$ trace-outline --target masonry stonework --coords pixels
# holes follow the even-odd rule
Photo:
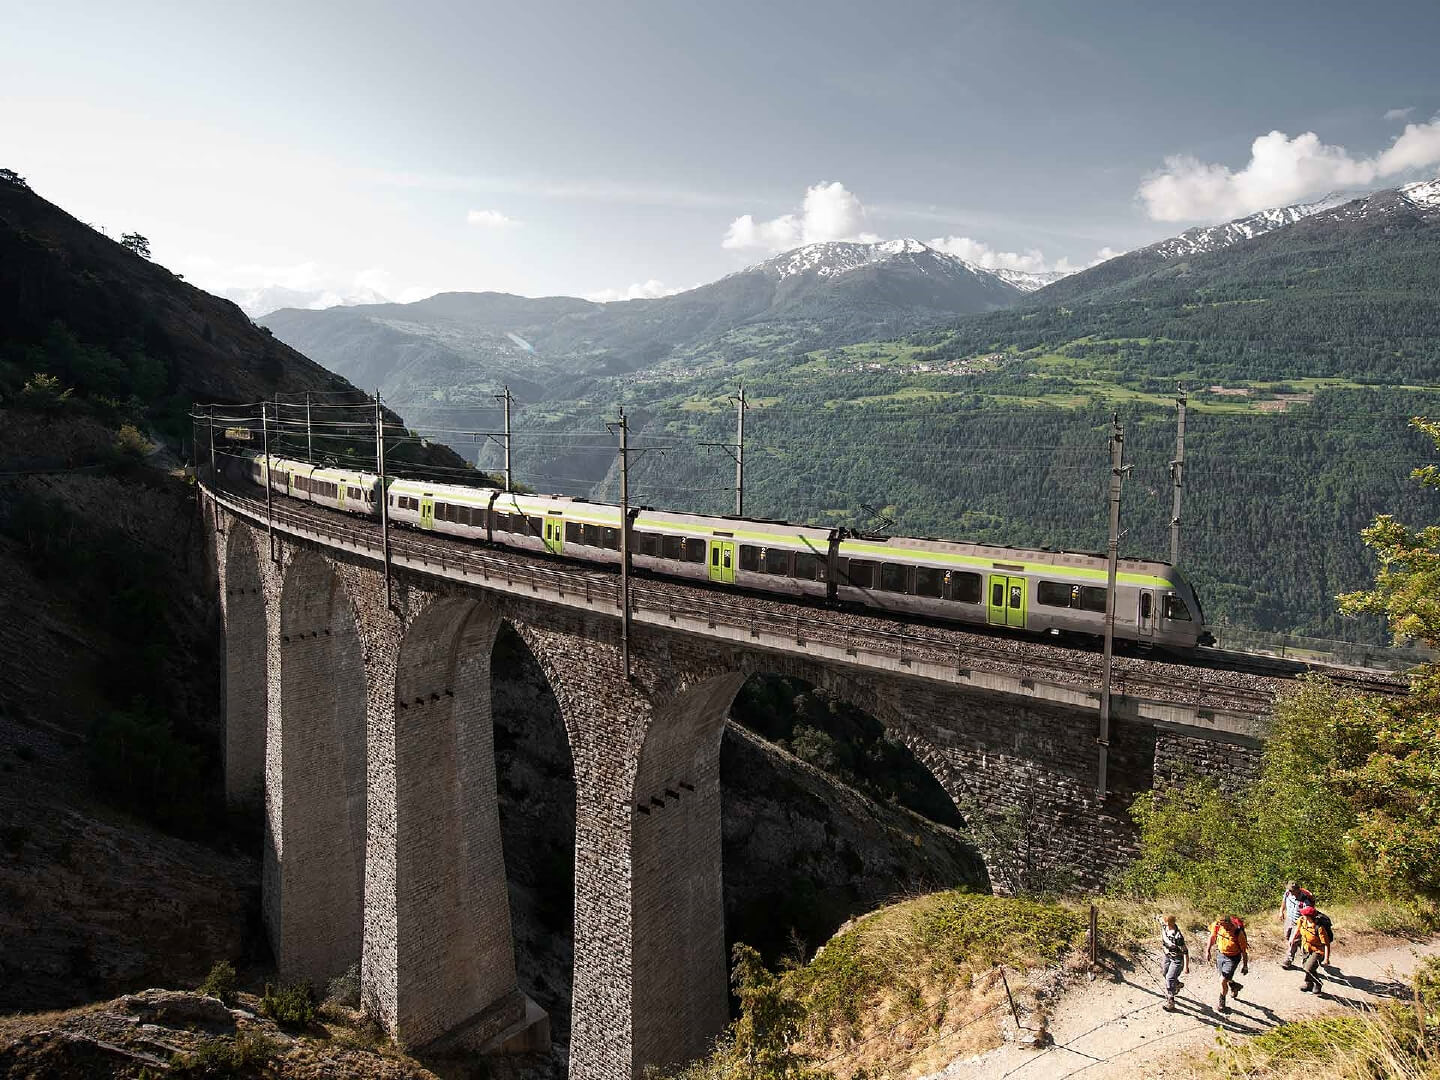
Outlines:
[[[273,560],[265,533],[226,513],[213,550],[222,594],[226,640],[227,791],[237,802],[262,793],[266,813],[265,912],[282,972],[320,979],[361,961],[363,1003],[392,1035],[413,1046],[456,1037],[480,1043],[517,1018],[520,1008],[498,819],[490,680],[493,645],[501,624],[510,623],[546,674],[564,722],[575,772],[574,960],[570,1074],[578,1080],[621,1080],[701,1053],[725,1024],[727,1007],[721,860],[719,746],[730,703],[747,676],[772,672],[812,683],[874,715],[932,771],[964,816],[997,892],[1066,884],[1095,888],[1134,851],[1135,832],[1125,810],[1138,792],[1173,782],[1178,768],[1232,779],[1254,765],[1254,745],[1123,718],[1112,723],[1108,797],[1096,796],[1096,723],[1091,711],[815,658],[802,645],[784,652],[636,625],[630,644],[632,678],[623,678],[618,618],[397,568],[388,607],[383,576],[368,558],[290,537],[277,541]]]

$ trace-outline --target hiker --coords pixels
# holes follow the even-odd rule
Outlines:
[[[1178,927],[1176,915],[1170,914],[1164,917],[1161,937],[1164,956],[1164,981],[1166,996],[1165,1011],[1176,1012],[1175,995],[1183,985],[1180,981],[1181,973],[1189,975],[1190,959],[1185,933]]]
[[[1329,917],[1320,912],[1312,905],[1301,907],[1295,929],[1295,938],[1300,942],[1303,952],[1301,967],[1305,973],[1305,980],[1301,987],[1302,992],[1313,992],[1321,997],[1325,996],[1319,973],[1320,965],[1330,965],[1330,949],[1333,938],[1333,927]]]
[[[1218,1007],[1220,1013],[1227,1013],[1231,1011],[1226,1003],[1227,993],[1232,993],[1237,999],[1243,985],[1233,979],[1238,966],[1240,974],[1248,974],[1248,944],[1245,933],[1243,920],[1233,915],[1227,915],[1211,925],[1205,956],[1207,963],[1217,946],[1216,965],[1222,979]]]
[[[1284,926],[1287,949],[1286,958],[1282,968],[1288,970],[1293,968],[1295,955],[1299,945],[1299,938],[1295,935],[1294,930],[1301,908],[1316,903],[1313,895],[1293,881],[1288,882],[1282,897],[1282,904],[1280,910],[1280,918]]]

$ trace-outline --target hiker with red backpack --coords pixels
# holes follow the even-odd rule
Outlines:
[[[1301,941],[1294,931],[1301,909],[1307,905],[1313,906],[1315,902],[1313,895],[1293,881],[1289,881],[1282,897],[1282,904],[1280,910],[1280,918],[1284,925],[1287,948],[1286,958],[1282,967],[1287,970],[1293,968],[1295,956]]]
[[[1313,992],[1324,998],[1323,985],[1319,975],[1319,967],[1330,965],[1330,950],[1333,939],[1333,927],[1329,917],[1320,912],[1312,905],[1306,905],[1300,909],[1294,936],[1298,940],[1303,951],[1301,966],[1305,974],[1305,980],[1301,987],[1302,992]]]
[[[1207,963],[1217,948],[1216,965],[1222,979],[1219,1000],[1219,1013],[1231,1012],[1226,1002],[1228,992],[1237,998],[1244,985],[1233,979],[1238,966],[1240,974],[1248,974],[1248,947],[1243,920],[1233,915],[1227,915],[1211,925],[1205,956]]]

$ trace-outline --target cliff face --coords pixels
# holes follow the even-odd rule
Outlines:
[[[141,466],[133,470],[65,472],[0,479],[0,764],[0,1011],[60,1007],[155,983],[190,984],[216,959],[246,954],[259,871],[250,846],[235,850],[218,803],[218,687],[213,599],[205,587],[194,501],[182,480]],[[106,443],[111,434],[91,422],[46,419],[44,437],[72,447]],[[13,414],[0,437],[0,461],[17,435],[34,448],[43,435]]]

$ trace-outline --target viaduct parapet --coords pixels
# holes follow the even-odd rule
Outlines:
[[[733,697],[751,673],[783,673],[823,687],[875,716],[928,767],[961,811],[998,892],[1061,881],[1092,888],[1134,851],[1135,833],[1125,810],[1138,792],[1170,782],[1177,763],[1230,776],[1253,769],[1275,688],[1178,665],[1122,660],[1111,732],[1108,798],[1096,797],[1096,658],[1008,640],[933,631],[909,634],[892,623],[648,582],[632,607],[631,679],[621,673],[617,587],[612,576],[409,533],[393,534],[391,587],[387,591],[376,526],[310,507],[267,510],[254,496],[206,486],[203,510],[210,531],[223,613],[226,792],[232,804],[264,809],[263,912],[283,979],[324,983],[359,962],[364,1006],[405,1045],[523,1046],[545,1041],[546,1020],[518,989],[498,809],[490,686],[493,643],[503,623],[513,628],[540,663],[560,708],[573,759],[575,784],[574,951],[570,1074],[578,1080],[620,1080],[703,1053],[728,1020],[722,891],[720,741]]]

